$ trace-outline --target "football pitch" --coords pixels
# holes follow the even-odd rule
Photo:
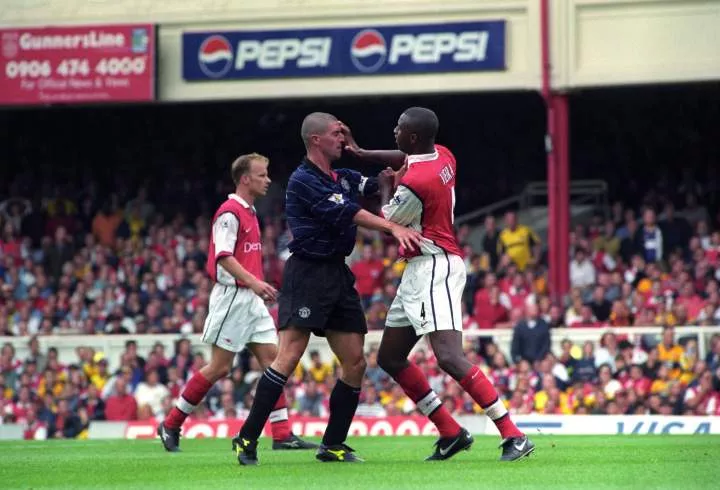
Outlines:
[[[431,453],[433,437],[371,437],[351,438],[348,442],[367,462],[363,464],[320,463],[315,460],[313,451],[271,451],[269,439],[262,439],[259,446],[260,467],[242,467],[237,464],[229,439],[198,439],[181,441],[183,453],[167,454],[155,440],[94,441],[37,441],[0,443],[0,489],[78,488],[97,489],[163,488],[176,489],[325,489],[343,490],[352,489],[471,489],[578,488],[593,489],[616,488],[669,489],[720,488],[720,436],[561,436],[534,435],[536,454],[517,462],[499,463],[498,438],[478,436],[472,449],[444,462],[423,462],[424,457]]]

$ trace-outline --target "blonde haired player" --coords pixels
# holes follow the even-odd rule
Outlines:
[[[216,381],[228,375],[236,353],[247,347],[255,355],[263,369],[269,367],[277,354],[277,335],[274,323],[265,304],[277,300],[277,290],[263,279],[261,234],[258,220],[253,206],[255,199],[265,195],[271,181],[268,175],[269,160],[256,152],[236,158],[232,165],[231,173],[236,189],[216,211],[213,221],[206,270],[215,282],[209,301],[209,309],[201,341],[212,346],[211,361],[189,380],[175,406],[157,429],[165,450],[172,452],[179,451],[180,429],[187,416],[192,413]],[[287,402],[283,393],[274,407],[270,417],[274,449],[315,449],[317,445],[301,440],[289,430]]]

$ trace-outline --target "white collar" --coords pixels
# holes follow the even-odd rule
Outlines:
[[[243,207],[248,208],[252,207],[243,199],[243,198],[238,195],[234,193],[228,195],[228,198],[236,201],[240,203]]]
[[[408,166],[415,163],[420,163],[425,162],[432,161],[436,160],[439,156],[437,150],[435,152],[426,154],[422,154],[408,155],[407,158]]]

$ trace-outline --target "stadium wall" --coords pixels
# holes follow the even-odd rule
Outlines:
[[[340,2],[329,0],[252,0],[240,1],[212,0],[156,2],[149,0],[6,0],[0,4],[0,26],[20,26],[58,24],[140,22],[159,23],[159,97],[164,100],[189,100],[427,93],[490,90],[537,90],[541,87],[540,32],[540,2],[536,0],[455,0],[439,3],[432,0],[351,0]],[[447,53],[437,66],[411,75],[388,75],[382,70],[361,76],[297,76],[288,71],[284,78],[258,67],[254,79],[187,81],[183,76],[183,33],[195,32],[240,31],[260,34],[272,30],[295,30],[298,36],[310,28],[355,28],[359,30],[381,26],[421,25],[463,21],[500,21],[506,24],[502,44],[504,66],[492,70],[466,71],[450,60],[455,54]],[[720,80],[720,0],[551,0],[551,42],[553,86],[561,90],[579,87],[668,82]],[[341,63],[350,53],[332,51],[333,63]],[[188,60],[199,53],[185,53]]]
[[[515,424],[526,433],[558,436],[567,435],[693,435],[720,434],[720,417],[702,416],[616,415],[514,415]],[[437,435],[436,428],[429,419],[419,416],[393,416],[380,418],[355,417],[350,428],[349,436],[402,436]],[[131,422],[91,422],[88,432],[88,439],[148,439],[156,437],[157,421],[135,421]],[[243,423],[243,419],[205,420],[191,420],[183,426],[183,438],[227,438],[238,432]],[[291,417],[292,431],[297,435],[312,437],[323,436],[327,423],[327,418]],[[489,423],[485,415],[458,415],[458,421],[472,433],[478,435],[500,436],[495,426]],[[0,440],[21,440],[23,436],[22,425],[0,425]],[[45,439],[45,432],[38,431],[35,438]],[[270,435],[266,426],[265,435]]]
[[[41,349],[45,350],[50,347],[58,348],[59,362],[67,365],[77,362],[76,349],[81,346],[90,347],[105,354],[111,371],[118,368],[120,356],[128,340],[137,341],[139,355],[146,356],[158,342],[165,346],[166,355],[173,355],[175,342],[184,337],[175,334],[145,335],[100,335],[78,336],[72,335],[44,336],[38,337]],[[640,336],[661,337],[662,327],[610,327],[606,328],[584,328],[556,329],[551,331],[552,351],[560,352],[560,343],[567,338],[580,345],[586,341],[598,342],[603,332],[612,331],[619,336],[627,336],[630,341],[637,341]],[[698,352],[700,360],[705,358],[709,340],[712,335],[720,332],[720,327],[698,327],[690,326],[675,328],[677,340],[686,337],[696,337],[698,341]],[[513,333],[513,329],[495,329],[464,331],[465,340],[480,337],[490,337],[508,357]],[[324,361],[331,362],[334,358],[325,339],[312,336],[303,361],[309,362],[309,352],[317,350]],[[0,344],[9,343],[15,347],[17,357],[22,359],[29,355],[28,342],[30,337],[0,337]],[[209,360],[210,347],[199,340],[201,336],[196,334],[185,337],[191,341],[193,352],[202,352]],[[371,331],[367,334],[365,343],[366,349],[379,345],[383,331]],[[424,342],[420,342],[416,348],[430,349]]]

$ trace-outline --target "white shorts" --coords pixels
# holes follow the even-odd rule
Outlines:
[[[418,336],[440,330],[462,330],[462,315],[461,306],[462,296],[466,281],[466,267],[460,256],[445,254],[423,255],[409,259],[395,298],[387,314],[386,327],[403,327],[412,326]]]
[[[202,338],[202,342],[220,347],[228,351],[239,352],[249,343],[270,344],[277,344],[278,339],[274,322],[266,306],[260,297],[248,288],[239,288],[216,283],[213,288],[209,300],[208,315],[205,322]]]

